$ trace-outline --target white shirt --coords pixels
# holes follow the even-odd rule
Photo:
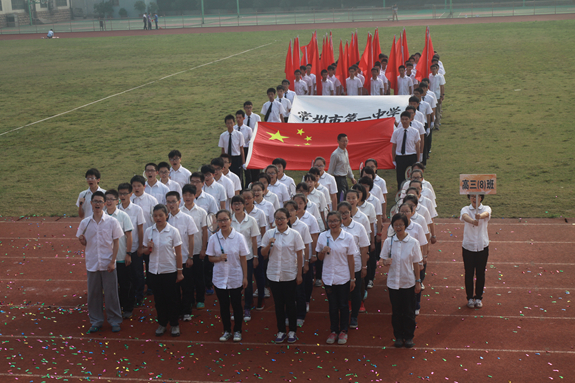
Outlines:
[[[437,100],[433,91],[428,90],[424,96],[422,96],[422,101],[429,103],[429,104],[432,109],[436,107],[437,101]]]
[[[281,119],[280,118],[280,114],[285,117],[287,113],[285,109],[282,104],[281,105],[278,101],[274,101],[273,104],[271,111],[268,118],[267,122],[285,122]],[[269,100],[268,102],[264,103],[261,110],[261,114],[264,115],[264,120],[271,103]]]
[[[249,260],[254,258],[254,253],[257,254],[257,249],[253,249],[252,244],[252,238],[257,237],[261,234],[256,219],[247,214],[244,215],[244,218],[240,223],[237,219],[235,214],[232,214],[232,221],[231,225],[235,230],[243,235],[247,245],[249,252],[245,259]]]
[[[80,192],[76,204],[77,207],[81,206],[80,205],[80,198],[84,198],[85,200],[82,206],[82,207],[84,211],[84,217],[87,217],[93,213],[92,209],[91,200],[93,194],[89,188],[87,190]],[[101,191],[103,193],[107,192],[99,186],[98,187],[97,191]]]
[[[233,130],[231,134],[232,138],[232,153],[227,153],[228,151],[229,140],[230,136],[230,132],[226,131],[221,134],[219,140],[218,147],[223,148],[225,153],[229,154],[232,156],[241,156],[241,151],[245,144],[244,135],[237,130]]]
[[[331,197],[328,189],[320,183],[318,183],[318,186],[314,189],[323,194],[326,204],[328,210],[331,211],[336,209],[332,207]]]
[[[232,182],[234,191],[234,195],[233,193],[232,196],[235,195],[235,191],[240,191],[242,190],[241,185],[241,181],[239,177],[234,173],[230,171],[228,171],[228,173],[223,175],[226,177]]]
[[[388,192],[386,186],[386,181],[378,175],[376,175],[374,180],[374,184],[378,186],[381,190],[383,194],[387,194]]]
[[[150,227],[154,224],[153,217],[153,209],[158,203],[157,199],[148,193],[145,192],[139,197],[134,194],[132,194],[131,198],[131,202],[139,206],[142,210],[144,215],[145,221],[143,228],[144,231]]]
[[[372,77],[370,80],[371,82],[370,87],[371,95],[383,95],[385,90],[383,81],[382,80],[378,78],[375,81]]]
[[[416,146],[420,140],[420,136],[418,131],[410,125],[407,129],[407,138],[405,147],[405,151],[404,155],[409,155],[416,154]],[[402,147],[404,132],[405,129],[401,124],[401,128],[395,129],[392,135],[390,142],[396,145],[396,155],[402,155],[401,151]]]
[[[240,127],[236,125],[234,125],[233,129],[240,132],[244,137],[244,143],[243,147],[247,148],[249,145],[250,141],[252,137],[252,128],[244,124]],[[229,138],[229,133],[228,136]],[[227,146],[226,149],[227,151]]]
[[[170,170],[170,179],[174,181],[179,183],[183,189],[184,185],[188,184],[190,181],[191,172],[187,169],[182,166],[180,166],[177,171],[172,167]]]
[[[253,134],[253,129],[255,128],[256,124],[256,123],[261,121],[261,117],[258,115],[254,113],[252,113],[252,114],[248,116],[246,113],[246,117],[244,121],[244,124],[251,128]]]
[[[317,204],[308,198],[308,201],[306,211],[310,213],[316,220],[321,231],[325,231],[325,226],[319,210]]]
[[[489,244],[489,240],[487,228],[488,222],[491,217],[491,207],[480,204],[478,209],[471,205],[462,208],[460,215],[460,220],[465,222],[462,246],[465,249],[469,251],[478,252],[484,250]],[[478,220],[479,225],[475,226],[463,220],[463,214],[468,214],[473,219],[475,219],[475,215],[485,213],[483,212],[488,212],[490,216],[486,219],[482,219]]]
[[[364,227],[360,224],[356,222],[352,218],[350,225],[348,226],[341,225],[341,229],[352,235],[355,241],[356,246],[357,250],[354,256],[354,271],[357,272],[361,271],[362,266],[361,251],[361,247],[367,247],[370,245],[370,241],[366,231]]]
[[[146,181],[145,188],[145,193],[149,194],[156,198],[159,204],[160,203],[165,205],[166,203],[166,194],[170,191],[168,187],[159,181],[155,181],[157,182],[152,186],[149,185],[148,181]]]
[[[260,233],[257,237],[257,244],[258,248],[261,247],[261,243],[262,235],[261,236],[262,229],[267,229],[268,227],[268,219],[265,213],[260,209],[254,206],[253,210],[248,214],[255,219],[258,225],[259,230],[260,228]]]
[[[360,95],[362,94],[360,88],[362,88],[363,84],[361,80],[357,76],[352,79],[348,77],[346,80],[346,85],[347,95]]]
[[[307,196],[308,200],[316,204],[318,208],[320,213],[323,212],[325,216],[326,213],[327,215],[327,202],[323,193],[314,188]]]
[[[412,79],[408,76],[400,77],[402,76],[397,76],[398,95],[409,95],[411,94],[410,90],[410,86],[412,89],[413,85]]]
[[[113,250],[113,240],[121,238],[124,234],[118,220],[104,213],[101,218],[99,224],[95,221],[92,214],[81,221],[75,236],[79,237],[83,234],[86,238],[85,259],[87,272],[107,271],[108,265],[112,262]]]
[[[331,80],[327,79],[326,80],[326,81],[321,80],[322,91],[322,95],[324,96],[328,96],[335,95],[335,88],[334,84]]]
[[[334,176],[346,176],[351,179],[354,179],[353,173],[350,166],[349,161],[348,153],[346,149],[342,149],[338,146],[331,155],[329,164],[328,173]]]
[[[307,82],[302,79],[298,80],[294,80],[294,89],[296,94],[299,95],[306,95],[308,92],[308,86]]]
[[[235,194],[234,184],[233,183],[230,178],[227,177],[222,174],[219,179],[216,180],[214,176],[215,181],[219,184],[223,186],[225,190],[227,198],[226,204],[226,208],[229,208],[229,201]]]
[[[288,192],[288,195],[291,199],[292,196],[296,194],[296,187],[294,179],[288,176],[284,173],[283,177],[276,179],[280,182],[286,187]],[[269,186],[268,184],[268,188],[269,190]]]
[[[308,226],[311,235],[320,233],[320,229],[317,220],[310,212],[306,211],[302,217],[297,219],[304,223]]]
[[[354,239],[352,235],[342,230],[335,241],[331,234],[331,229],[320,234],[317,242],[316,251],[319,252],[326,246],[330,247],[330,253],[325,255],[323,262],[322,280],[326,286],[339,285],[343,285],[351,280],[348,259],[348,255],[354,255],[357,251],[357,247]]]
[[[182,245],[182,242],[179,230],[167,223],[163,230],[159,232],[155,224],[147,229],[144,234],[143,245],[145,247],[149,247],[150,241],[153,241],[153,249],[149,259],[149,272],[153,274],[164,274],[176,272],[178,267],[182,267],[176,264],[176,256],[175,247]]]
[[[268,223],[269,227],[273,226],[275,209],[273,205],[273,204],[268,201],[264,197],[260,203],[259,203],[254,199],[254,206],[261,210],[266,214],[268,221]]]
[[[375,223],[377,218],[375,209],[372,203],[368,202],[364,201],[362,205],[357,205],[358,210],[360,211],[367,216],[368,220],[370,224],[374,224]]]
[[[427,208],[424,206],[418,203],[416,210],[417,213],[424,217],[426,223],[429,225],[433,223],[431,216]]]
[[[389,258],[391,253],[392,263],[388,273],[387,282],[387,286],[391,289],[410,288],[414,286],[416,279],[414,273],[413,264],[418,263],[423,261],[419,242],[408,234],[405,238],[401,241],[395,236],[386,239],[381,250],[380,256],[383,260]]]
[[[355,215],[351,215],[351,218],[355,221],[361,224],[365,229],[368,235],[369,236],[372,232],[372,231],[368,217],[362,212],[361,211],[358,206],[358,209]]]
[[[264,199],[273,205],[274,211],[274,212],[281,207],[278,196],[274,193],[268,190],[268,192],[264,195]]]
[[[428,242],[423,229],[420,224],[412,220],[410,220],[410,224],[406,227],[405,231],[412,237],[416,239],[418,241],[420,246],[424,246],[428,244]]]
[[[227,202],[227,194],[226,190],[223,185],[219,183],[214,179],[211,185],[205,183],[202,190],[213,197],[217,203],[218,209],[219,211],[220,202]]]
[[[199,232],[198,228],[194,220],[191,215],[186,213],[180,210],[175,216],[170,213],[168,220],[169,224],[174,227],[178,230],[182,241],[181,254],[182,252],[182,262],[185,263],[187,258],[195,254],[190,254],[189,243],[189,236],[193,236]],[[195,244],[195,237],[194,239],[194,246]]]
[[[328,80],[330,80],[334,85],[334,91],[335,91],[337,87],[341,86],[341,83],[338,78],[334,75],[329,75],[328,73]]]
[[[424,124],[423,124],[415,119],[410,122],[410,126],[414,127],[417,131],[418,129],[419,134],[422,135],[426,134],[425,127],[424,129]]]
[[[281,181],[277,180],[276,181],[275,185],[270,183],[267,187],[269,192],[271,192],[277,196],[280,206],[281,207],[283,207],[283,203],[291,198],[287,188]]]
[[[124,209],[122,204],[118,205],[118,209],[124,211],[129,217],[132,223],[133,230],[132,231],[132,241],[131,248],[130,252],[134,252],[138,250],[139,244],[138,225],[145,225],[145,219],[142,208],[135,204],[130,201],[128,207]]]
[[[309,254],[307,255],[307,259],[310,259],[312,254],[312,245],[313,240],[310,233],[308,225],[303,222],[296,217],[296,220],[292,224],[291,228],[296,231],[301,235],[304,245],[310,245],[309,250]],[[303,252],[302,267],[303,267],[306,256],[305,252]]]
[[[430,74],[429,77],[430,82],[429,83],[429,89],[433,92],[434,92],[438,100],[441,96],[441,90],[440,86],[445,85],[446,82],[444,77],[442,74],[438,73],[437,75]]]
[[[202,249],[203,233],[203,228],[207,226],[207,212],[203,208],[198,205],[196,201],[191,209],[186,209],[185,205],[180,208],[181,212],[190,215],[194,221],[195,225],[198,230],[194,235],[194,247],[191,255],[199,255]]]
[[[432,218],[434,218],[438,216],[438,215],[432,201],[422,195],[419,199],[419,204],[417,205],[422,205],[426,207],[427,211],[428,210],[431,217]]]
[[[294,97],[296,93],[293,91],[288,89],[285,93],[285,97],[289,100],[292,105],[293,105]]]
[[[202,190],[201,194],[195,199],[195,204],[196,204],[206,211],[207,214],[216,214],[220,209],[219,201],[216,201],[214,197],[207,193]]]
[[[270,251],[268,258],[267,277],[270,281],[278,282],[283,281],[291,281],[297,278],[297,251],[302,251],[306,248],[304,242],[299,232],[288,227],[283,233],[275,228],[267,231],[262,239],[262,247],[268,246],[271,238],[277,239]]]
[[[278,97],[277,96],[275,100],[281,104],[284,108],[286,112],[286,114],[290,111],[292,107],[292,103],[291,102],[288,98],[284,97],[280,98]],[[288,115],[285,115],[282,117],[288,117]]]
[[[232,228],[232,230],[228,238],[224,238],[220,230],[209,238],[206,254],[209,256],[220,256],[222,253],[221,248],[227,256],[227,261],[223,261],[214,263],[213,272],[213,284],[220,289],[235,289],[241,287],[243,282],[243,270],[241,264],[240,256],[246,257],[249,252],[244,236]]]
[[[416,212],[415,211],[410,220],[418,224],[422,227],[425,236],[426,235],[430,233],[429,230],[427,222],[426,222],[424,217]]]
[[[386,203],[385,202],[385,197],[384,197],[380,187],[376,184],[374,183],[371,191],[370,192],[371,196],[372,195],[379,200],[380,204]]]
[[[125,234],[127,232],[132,232],[134,228],[131,220],[129,216],[125,212],[120,210],[117,207],[111,215],[107,213],[106,208],[104,208],[104,212],[108,215],[114,217],[119,223],[124,235],[119,239],[119,247],[116,259],[116,262],[124,263],[127,251],[126,235]],[[131,249],[132,244],[130,244]]]
[[[433,111],[431,105],[427,102],[422,100],[420,102],[418,110],[423,114],[424,114],[426,118],[426,123],[427,121],[427,115],[433,114]]]
[[[324,171],[324,173],[320,176],[319,180],[319,184],[320,183],[328,189],[330,196],[329,202],[330,200],[331,202],[331,197],[332,193],[337,195],[337,184],[334,176]]]
[[[163,182],[161,183],[167,187],[168,187],[169,191],[175,191],[179,193],[181,199],[182,195],[182,188],[179,183],[173,180],[169,179],[168,178],[168,183],[164,184]]]

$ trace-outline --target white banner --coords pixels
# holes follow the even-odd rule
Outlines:
[[[394,117],[398,122],[400,119],[400,115],[409,104],[409,96],[299,96],[295,95],[288,122],[291,123],[329,123],[361,121]]]

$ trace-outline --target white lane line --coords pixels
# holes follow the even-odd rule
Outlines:
[[[555,245],[560,244],[575,244],[575,242],[560,241],[556,242],[548,241],[498,241],[490,240],[489,243],[505,243],[526,244],[551,244]],[[440,238],[438,238],[438,244],[440,245],[443,243],[457,243],[461,244],[462,242],[461,240],[457,241],[449,240],[443,240]]]
[[[183,73],[197,69],[213,64],[250,52],[267,46],[273,43],[269,43],[264,45],[263,45],[237,53],[220,59],[181,71],[163,77],[158,79],[132,88],[106,97],[72,109],[25,125],[2,133],[0,133],[0,136],[13,132],[17,131],[24,128],[61,116],[68,114],[75,111],[95,104],[109,99],[118,96],[141,88]]]
[[[166,378],[158,378],[158,379],[150,377],[142,378],[130,378],[110,376],[111,377],[85,375],[77,376],[65,374],[51,373],[49,372],[43,375],[37,374],[27,374],[17,373],[13,374],[9,373],[0,373],[0,376],[16,378],[20,377],[27,378],[50,379],[64,380],[73,379],[83,381],[118,381],[141,382],[164,382],[172,379]],[[185,380],[177,379],[177,382],[184,383],[218,383],[215,381],[207,381]]]
[[[532,265],[555,266],[575,266],[575,263],[560,263],[532,262],[526,261],[528,262],[493,262],[489,261],[489,265]],[[463,264],[463,261],[459,260],[455,261],[443,261],[433,260],[428,262],[431,264]],[[8,258],[7,256],[3,258]]]
[[[520,223],[522,222],[514,223],[501,223],[493,222],[493,220],[489,223],[493,226],[567,226],[572,226],[575,224],[571,223]],[[457,220],[457,223],[456,221],[452,222],[436,222],[435,225],[459,225],[458,229],[462,228],[461,221]]]

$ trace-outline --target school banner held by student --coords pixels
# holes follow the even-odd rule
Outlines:
[[[340,96],[336,97],[318,96],[307,96],[299,97],[295,96],[290,113],[288,123],[337,123],[374,120],[393,117],[399,122],[401,112],[405,110],[409,103],[409,95],[403,95],[401,96]]]
[[[314,159],[319,156],[329,158],[336,147],[338,134],[343,133],[347,134],[349,142],[347,149],[351,168],[356,171],[367,157],[376,159],[380,169],[394,169],[392,158],[390,139],[394,130],[394,117],[367,121],[318,124],[314,123],[288,124],[282,123],[258,122],[252,136],[247,164],[248,169],[263,169],[276,158],[281,157],[287,161],[290,170],[309,170]]]

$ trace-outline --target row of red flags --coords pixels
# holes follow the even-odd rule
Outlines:
[[[290,81],[290,87],[292,91],[295,78],[294,71],[302,65],[312,64],[311,73],[316,74],[317,94],[321,96],[321,71],[335,62],[333,39],[331,32],[323,36],[321,54],[319,50],[317,32],[313,32],[310,43],[300,47],[299,36],[290,42],[286,56],[285,69],[286,78]],[[358,32],[354,32],[351,36],[351,42],[346,41],[345,47],[341,39],[339,46],[339,59],[335,75],[345,89],[348,76],[348,68],[357,62],[365,78],[364,88],[370,91],[371,81],[371,71],[381,52],[378,28],[373,35],[368,33],[366,46],[362,55],[359,55]],[[385,74],[392,90],[397,91],[397,77],[399,73],[399,66],[404,65],[410,57],[405,28],[398,39],[394,36]],[[420,81],[429,76],[431,63],[434,52],[430,34],[429,27],[426,28],[424,50],[417,66],[416,79]]]

